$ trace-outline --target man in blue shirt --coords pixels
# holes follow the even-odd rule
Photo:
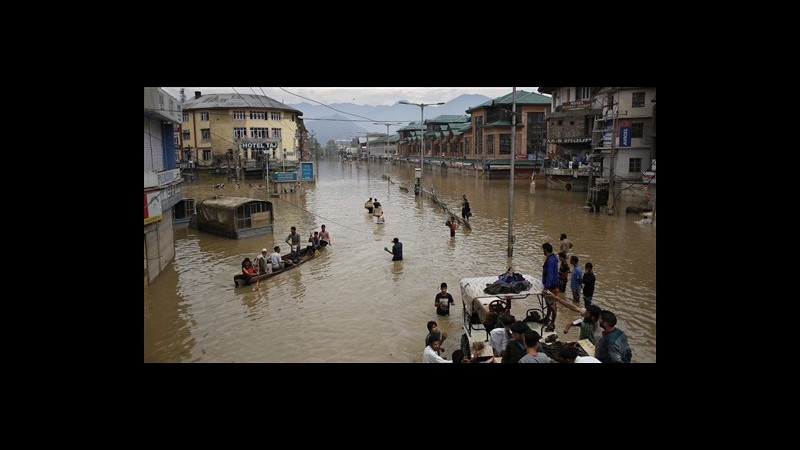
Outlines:
[[[557,306],[556,297],[559,292],[558,267],[558,259],[553,252],[553,247],[549,242],[545,242],[542,246],[546,259],[543,267],[542,282],[544,286],[543,293],[547,306],[545,321],[548,324],[544,331],[553,331],[555,328],[555,324],[557,312]]]
[[[401,244],[396,236],[393,240],[394,245],[390,252],[385,246],[384,250],[393,255],[392,261],[399,261],[403,260],[402,242]]]

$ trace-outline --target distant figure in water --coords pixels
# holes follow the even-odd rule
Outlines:
[[[462,211],[461,216],[462,214],[462,219],[467,220],[472,216],[470,205],[465,194],[463,194]]]
[[[396,236],[393,240],[394,245],[391,251],[386,247],[384,247],[384,250],[393,255],[392,261],[399,261],[403,260],[403,255],[402,244]]]
[[[457,218],[453,215],[452,214],[450,218],[451,219],[446,222],[446,226],[448,226],[450,230],[450,235],[451,237],[455,237],[455,235],[458,224]]]

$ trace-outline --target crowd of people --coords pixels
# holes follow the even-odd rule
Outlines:
[[[555,332],[558,303],[582,313],[582,318],[567,325],[562,334],[567,335],[572,327],[579,327],[578,341],[586,339],[594,346],[594,355],[579,356],[577,341],[560,344],[557,356],[561,362],[574,363],[629,363],[632,359],[632,353],[626,333],[617,327],[617,316],[612,311],[603,309],[593,303],[596,279],[592,263],[587,261],[581,269],[578,255],[568,256],[573,247],[566,234],[561,234],[558,254],[554,253],[553,245],[548,242],[542,244],[545,260],[542,269],[542,282],[544,289],[540,292],[545,301],[544,332]],[[440,332],[435,321],[428,322],[429,333],[426,338],[426,346],[423,352],[423,362],[449,362],[456,363],[495,362],[497,358],[503,363],[551,363],[551,358],[545,353],[541,335],[524,321],[517,320],[508,310],[496,319],[496,325],[488,333],[488,342],[492,349],[492,355],[483,356],[483,345],[479,350],[472,346],[470,355],[465,355],[461,348],[452,352],[451,359],[441,355],[443,344],[447,337],[446,332]],[[447,316],[453,303],[452,295],[447,292],[447,283],[442,282],[434,300],[436,315]],[[567,283],[572,295],[572,305],[566,299]],[[584,308],[582,312],[578,307],[582,299]]]

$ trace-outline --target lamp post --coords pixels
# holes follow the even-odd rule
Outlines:
[[[372,124],[379,125],[385,125],[387,128],[386,146],[385,147],[384,153],[388,155],[389,137],[389,130],[390,126],[392,126],[403,125],[399,123],[383,123],[375,122]]]
[[[400,104],[411,105],[415,105],[421,107],[421,117],[420,124],[422,132],[421,139],[421,144],[420,173],[419,186],[422,186],[421,176],[424,169],[424,129],[424,106],[430,106],[441,105],[445,104],[444,102],[432,103],[412,103],[404,100],[399,102]]]

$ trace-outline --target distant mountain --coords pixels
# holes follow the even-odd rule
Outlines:
[[[353,122],[342,120],[348,118],[343,115],[337,113],[332,115],[318,116],[315,118],[322,119],[332,119],[330,120],[313,120],[305,121],[306,126],[310,132],[313,132],[317,141],[324,146],[328,140],[349,139],[366,132],[367,130]],[[306,115],[304,110],[304,116]]]
[[[381,105],[377,106],[357,105],[350,103],[338,103],[329,105],[339,112],[325,106],[303,102],[303,103],[288,105],[303,112],[304,121],[307,128],[315,133],[317,141],[323,145],[330,139],[351,138],[366,131],[378,133],[386,133],[386,125],[373,125],[374,121],[388,121],[405,124],[412,122],[418,122],[420,118],[420,107],[412,106],[397,103],[391,106]],[[445,105],[425,107],[424,114],[426,120],[442,115],[466,115],[465,110],[485,102],[491,98],[478,94],[463,94],[449,101]],[[312,119],[344,119],[347,121],[314,120]],[[394,133],[400,126],[390,126],[390,132]],[[362,117],[344,114],[343,112],[357,115]]]

